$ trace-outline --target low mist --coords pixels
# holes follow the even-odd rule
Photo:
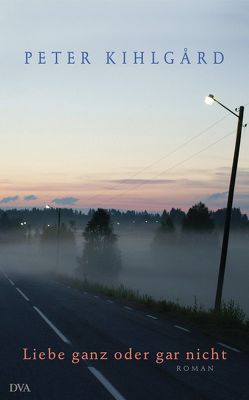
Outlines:
[[[153,244],[154,232],[140,232],[140,235],[127,233],[120,236],[119,245],[122,251],[123,269],[120,275],[120,281],[126,286],[138,290],[142,293],[150,294],[157,299],[165,299],[175,301],[182,305],[198,305],[206,308],[212,307],[214,303],[220,260],[222,234],[217,235],[210,244],[210,235],[201,235],[201,241],[197,234],[190,237],[184,242],[179,238],[167,245],[159,246]],[[242,307],[249,316],[249,297],[248,292],[249,270],[248,266],[249,254],[248,237],[237,233],[231,235],[230,240],[223,294],[223,300],[228,301],[232,299]]]
[[[127,287],[152,296],[156,299],[172,300],[182,305],[197,305],[206,308],[213,306],[214,302],[218,273],[221,248],[222,233],[208,234],[189,234],[183,239],[181,232],[175,232],[162,244],[155,240],[158,227],[154,225],[145,229],[139,228],[118,228],[116,244],[119,254],[121,265],[117,274],[108,276],[103,272],[108,268],[109,261],[104,258],[101,259],[101,266],[103,273],[92,279],[103,284],[118,285],[122,284]],[[2,241],[0,245],[0,268],[7,273],[17,273],[34,275],[42,277],[48,276],[49,272],[58,272],[82,279],[91,279],[86,273],[79,274],[79,265],[86,242],[82,234],[83,229],[75,229],[73,233],[74,240],[70,242],[61,238],[58,249],[56,241],[48,242],[42,241],[41,237],[33,234],[28,239],[9,242]],[[248,234],[231,232],[223,296],[223,300],[228,301],[232,299],[249,315],[248,287],[249,275],[248,261],[249,257]]]

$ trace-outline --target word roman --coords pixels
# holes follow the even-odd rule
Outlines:
[[[119,52],[113,51],[106,51],[103,55],[103,63],[109,65],[117,65],[115,64],[124,65],[131,64],[135,65],[152,64],[150,65],[166,64],[170,65],[175,63],[183,65],[196,64],[214,64],[218,65],[224,63],[224,54],[220,51],[212,51],[207,53],[203,51],[189,52],[185,47],[182,53],[172,51],[168,51],[160,53],[156,51],[144,52],[146,51],[135,51],[131,52],[123,51]],[[61,64],[69,64],[67,65],[80,64],[85,65],[93,63],[93,59],[90,55],[88,51],[82,51],[78,52],[70,51],[61,51],[55,50],[50,52],[42,51],[32,52],[34,51],[25,51],[24,64],[37,64],[39,65],[52,64],[56,65]]]
[[[177,365],[176,370],[178,372],[214,372],[214,365],[190,365],[192,366],[186,365]]]

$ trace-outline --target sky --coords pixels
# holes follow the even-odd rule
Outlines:
[[[1,75],[0,118],[1,145],[0,172],[0,207],[43,207],[48,204],[60,207],[89,208],[99,207],[156,211],[178,206],[185,210],[198,201],[203,201],[212,209],[225,208],[236,132],[237,119],[217,104],[208,107],[204,102],[205,96],[211,93],[232,110],[246,104],[244,122],[248,121],[249,97],[248,82],[249,5],[247,1],[213,0],[202,2],[196,0],[178,1],[136,0],[119,1],[115,0],[75,1],[2,0],[0,18],[1,55],[0,70]],[[248,127],[242,131],[241,149],[234,205],[249,214],[249,187]],[[224,63],[213,65],[213,51],[223,52]],[[144,64],[133,64],[134,52],[144,52]],[[204,51],[207,64],[197,65],[197,51]],[[88,52],[91,64],[80,64],[81,51]],[[106,64],[106,51],[113,51],[116,64]],[[174,64],[164,63],[164,53],[173,51]],[[54,65],[53,51],[61,51],[59,63]],[[74,51],[74,64],[67,64],[67,54]],[[29,64],[25,64],[25,51],[33,53]],[[122,52],[126,52],[127,64],[120,63]],[[151,65],[151,51],[160,63]],[[45,64],[39,64],[39,52],[43,52]],[[180,63],[186,53],[190,62]]]

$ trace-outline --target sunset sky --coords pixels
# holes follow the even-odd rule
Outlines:
[[[0,119],[1,138],[0,207],[42,207],[46,204],[79,208],[98,207],[159,211],[179,206],[185,210],[198,201],[203,201],[212,209],[225,206],[236,131],[237,120],[218,105],[208,106],[204,103],[204,97],[211,93],[233,110],[241,105],[246,105],[244,122],[249,122],[249,46],[249,5],[247,1],[211,0],[205,3],[195,0],[183,1],[129,0],[124,2],[99,0],[87,1],[65,0],[58,1],[2,0],[0,13],[1,55],[0,70],[1,74]],[[249,137],[247,127],[243,132],[235,201],[235,205],[249,214]],[[127,52],[128,64],[105,65],[105,51]],[[144,51],[145,65],[134,65],[131,60],[133,51]],[[223,64],[213,65],[213,51],[222,52],[225,56]],[[80,65],[80,51],[88,51],[91,61],[91,65]],[[166,64],[162,58],[166,51],[174,51],[174,64]],[[198,65],[196,59],[198,50],[206,53],[207,65]],[[74,51],[76,63],[71,65],[66,64],[66,51]],[[61,63],[55,65],[51,56],[52,51],[62,51]],[[38,65],[38,51],[46,51],[46,64]],[[150,65],[150,51],[155,51],[160,63],[156,65]],[[191,64],[180,64],[186,47]],[[25,50],[34,54],[29,65],[25,65]]]

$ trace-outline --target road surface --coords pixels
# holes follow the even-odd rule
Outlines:
[[[177,325],[169,321],[162,320],[156,315],[148,313],[110,299],[74,289],[38,276],[3,271],[0,275],[0,310],[1,320],[0,341],[1,345],[0,358],[0,399],[64,400],[165,400],[249,400],[249,359],[247,355],[216,340],[201,335],[185,326]],[[222,355],[228,359],[210,360],[186,360],[186,352],[193,352],[195,357],[197,352],[209,356],[212,348],[221,359]],[[48,348],[56,354],[56,359],[48,359]],[[169,357],[178,357],[178,360],[165,359],[166,351]],[[163,363],[156,362],[158,352],[165,352],[157,359]],[[72,363],[72,355],[75,351],[75,363]],[[58,353],[62,353],[62,360],[57,359]]]

